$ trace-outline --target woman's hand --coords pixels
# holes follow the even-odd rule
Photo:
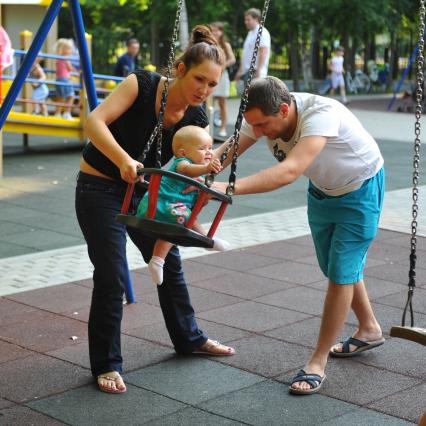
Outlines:
[[[139,180],[143,182],[143,175],[138,176],[137,171],[137,169],[142,168],[143,168],[143,164],[131,158],[129,158],[122,162],[122,163],[120,167],[120,174],[122,179],[128,183],[134,183]]]

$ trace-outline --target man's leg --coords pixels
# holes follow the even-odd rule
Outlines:
[[[329,354],[330,348],[340,334],[349,312],[352,302],[354,294],[354,287],[358,284],[350,284],[340,285],[329,281],[328,289],[324,305],[323,313],[319,335],[316,347],[308,362],[304,368],[304,372],[324,376],[326,366]],[[311,387],[306,381],[293,383],[292,387],[296,389],[310,389]]]

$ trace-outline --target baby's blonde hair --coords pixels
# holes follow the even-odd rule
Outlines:
[[[194,143],[207,138],[211,141],[211,137],[208,132],[204,129],[200,127],[192,125],[188,125],[179,129],[175,134],[173,138],[172,145],[172,149],[175,156],[178,156],[178,152],[180,149],[184,149]]]
[[[61,38],[57,40],[54,47],[55,47],[55,53],[61,56],[65,48],[67,48],[67,47],[72,50],[73,46],[73,43],[71,39]]]

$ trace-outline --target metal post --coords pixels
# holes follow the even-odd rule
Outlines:
[[[0,109],[0,129],[2,128],[11,109],[24,83],[25,79],[29,73],[32,65],[41,49],[42,46],[53,23],[57,16],[64,0],[52,0],[52,2],[48,8],[45,16],[27,54],[24,59],[20,68]]]
[[[89,51],[86,41],[84,25],[80,5],[78,0],[70,0],[69,3],[78,48],[82,67],[84,82],[87,94],[90,111],[91,110],[95,109],[98,103],[92,68]]]

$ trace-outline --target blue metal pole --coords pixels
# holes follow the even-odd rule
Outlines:
[[[59,12],[64,0],[53,0],[46,12],[46,14],[34,39],[10,88],[0,109],[0,129],[2,128],[11,109],[24,83],[26,78],[30,71],[31,67],[40,51],[42,46],[53,23]]]
[[[90,110],[93,110],[98,104],[97,94],[94,82],[91,62],[85,36],[85,31],[79,0],[69,0],[69,4],[78,47],[83,74],[84,81]]]

